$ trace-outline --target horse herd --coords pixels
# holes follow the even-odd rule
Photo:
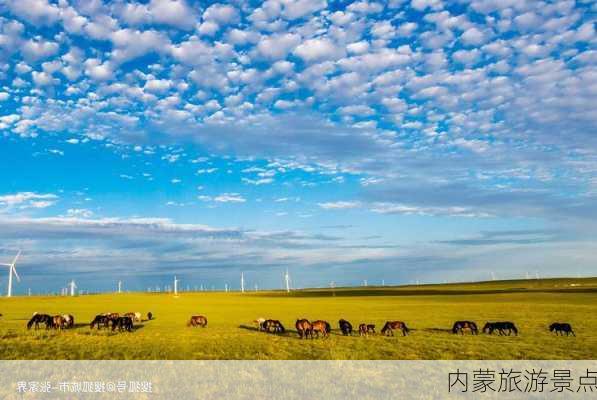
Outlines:
[[[142,322],[142,315],[138,312],[131,312],[123,314],[122,316],[118,313],[110,312],[96,315],[90,324],[90,329],[111,328],[112,331],[118,330],[132,332],[134,322]],[[43,314],[35,312],[31,318],[27,323],[27,329],[35,328],[35,330],[39,329],[40,325],[45,325],[46,330],[53,329],[59,330],[71,328],[75,326],[74,316],[70,314],[55,315]],[[150,311],[147,315],[147,320],[152,320],[153,316]]]
[[[296,319],[295,327],[300,339],[304,339],[318,337],[329,337],[331,330],[331,326],[329,322],[322,320],[310,321],[306,319]],[[483,327],[482,332],[489,335],[496,333],[500,336],[505,335],[509,336],[513,334],[518,335],[519,331],[513,322],[507,321],[501,322],[487,322]],[[285,333],[285,328],[279,320],[259,318],[254,321],[257,325],[259,331],[270,333]],[[403,336],[407,336],[410,330],[404,321],[387,321],[383,326],[380,332],[385,336],[394,336],[394,331],[399,331]],[[460,334],[464,335],[467,330],[473,335],[478,335],[479,330],[476,323],[472,321],[456,321],[450,331],[454,334]],[[549,331],[559,335],[571,335],[576,336],[570,324],[556,322],[549,325]],[[376,335],[376,324],[359,323],[357,332],[360,336]],[[354,330],[352,324],[348,321],[344,319],[339,319],[338,325],[342,335],[347,336],[353,335]]]
[[[89,325],[91,329],[107,329],[132,332],[135,322],[142,322],[142,316],[140,312],[129,312],[122,315],[118,313],[111,312],[96,315]],[[37,330],[42,323],[46,329],[55,329],[60,330],[75,327],[74,315],[68,314],[56,315],[42,314],[35,312],[27,324],[27,329],[35,328]],[[310,321],[306,319],[296,319],[295,327],[300,339],[319,337],[325,338],[329,336],[332,329],[329,322],[322,320]],[[501,336],[518,335],[519,331],[513,322],[507,321],[487,322],[483,327],[482,332],[489,335],[496,333]],[[339,319],[338,325],[342,335],[349,336],[358,332],[359,336],[376,335],[376,324],[360,323],[356,332],[351,323],[344,319]],[[259,318],[254,321],[257,325],[258,330],[267,333],[282,334],[287,331],[279,320]],[[404,321],[387,321],[383,326],[380,333],[385,336],[394,336],[394,331],[400,332],[403,336],[407,336],[410,330]],[[455,321],[451,330],[454,335],[459,333],[464,335],[467,330],[473,335],[478,335],[479,331],[477,324],[473,321]],[[549,331],[557,335],[576,336],[569,323],[554,322],[549,327]],[[207,327],[207,318],[202,315],[193,315],[187,323],[187,327]],[[147,320],[153,320],[153,313],[147,312]]]

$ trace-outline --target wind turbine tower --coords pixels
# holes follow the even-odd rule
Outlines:
[[[119,294],[122,293],[122,282],[120,279],[118,282],[118,292]]]
[[[286,291],[289,292],[290,292],[290,278],[289,274],[288,269],[286,269],[285,276],[285,281]]]
[[[243,294],[245,290],[244,285],[245,284],[244,279],[244,274],[245,273],[241,272],[241,291]]]
[[[20,282],[20,278],[16,270],[16,263],[21,253],[20,249],[11,264],[2,263],[1,265],[9,267],[8,287],[7,290],[7,297],[12,297],[12,279],[13,275],[18,279],[16,280]]]
[[[75,290],[77,287],[74,280],[71,280],[70,284],[69,282],[70,292],[70,296],[75,296]]]
[[[179,281],[175,275],[174,280],[174,295],[177,296],[178,296],[178,283]]]

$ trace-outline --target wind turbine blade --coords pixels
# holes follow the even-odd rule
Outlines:
[[[11,267],[11,269],[18,281],[19,283],[21,280],[17,272],[14,263]]]
[[[13,263],[13,265],[16,264],[16,263],[18,259],[21,254],[21,250],[19,250],[13,261],[12,265]]]
[[[2,266],[6,266],[11,267],[12,265],[13,264],[1,263],[0,264]]]

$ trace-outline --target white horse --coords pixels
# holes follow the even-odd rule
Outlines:
[[[265,330],[264,329],[263,323],[267,320],[265,318],[261,317],[253,321],[255,323],[256,323],[259,330],[261,331]]]

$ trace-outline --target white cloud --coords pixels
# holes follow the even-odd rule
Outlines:
[[[34,25],[50,25],[58,21],[60,16],[60,11],[54,4],[50,4],[47,0],[7,0],[6,4],[12,13]]]
[[[238,22],[239,18],[239,14],[238,10],[234,7],[230,5],[218,4],[214,4],[207,8],[203,14],[203,19],[207,21],[212,21],[220,25],[225,25]]]
[[[221,202],[225,203],[229,202],[238,203],[242,203],[246,202],[246,199],[239,194],[237,193],[224,193],[212,198],[216,202]]]
[[[310,39],[297,46],[293,52],[307,62],[314,62],[340,58],[343,56],[343,51],[331,41],[327,39]]]
[[[17,208],[21,210],[45,208],[49,207],[55,204],[58,198],[58,196],[54,194],[41,194],[34,192],[19,192],[17,193],[4,195],[0,195],[0,212],[5,212]]]
[[[47,58],[57,53],[59,49],[58,43],[48,41],[40,40],[27,40],[21,48],[21,51],[26,60],[31,61],[36,61]]]
[[[196,17],[193,9],[189,7],[185,0],[151,0],[148,7],[149,12],[152,17],[154,22],[172,26],[182,29],[188,30],[193,28],[196,21]]]
[[[292,33],[285,33],[281,34],[276,34],[264,37],[258,42],[257,49],[260,55],[271,60],[278,60],[286,57],[288,53],[300,43],[301,39],[300,35]]]
[[[356,201],[337,201],[335,202],[330,202],[318,203],[318,206],[323,209],[329,210],[350,209],[360,208],[361,207],[361,203]]]
[[[460,38],[463,43],[469,45],[480,45],[484,43],[486,39],[485,34],[481,31],[475,27],[471,27],[462,34]]]

